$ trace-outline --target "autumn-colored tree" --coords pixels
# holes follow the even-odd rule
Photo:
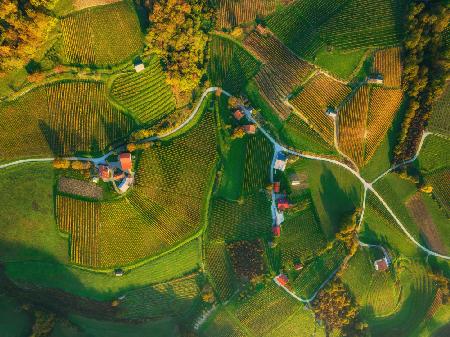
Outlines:
[[[208,0],[154,0],[150,16],[150,28],[146,38],[147,43],[149,47],[149,52],[155,52],[162,60],[168,75],[168,81],[173,88],[177,96],[190,93],[198,84],[205,71],[206,57],[206,47],[208,39],[207,33],[211,29],[213,25],[212,21],[214,12],[210,6]]]
[[[243,138],[245,134],[245,132],[243,128],[241,127],[236,127],[233,131],[231,137],[233,139]]]
[[[347,215],[343,218],[340,231],[336,235],[336,239],[342,241],[346,246],[349,252],[349,256],[353,256],[357,250],[358,246],[357,231],[357,220],[361,213],[361,209],[357,209],[356,211],[352,213]]]
[[[89,161],[73,161],[71,164],[71,168],[75,170],[86,170],[90,168],[91,166],[91,162]]]
[[[57,22],[48,13],[48,9],[52,7],[55,1],[53,0],[34,0],[26,1],[2,0],[0,3],[0,72],[4,72],[20,68],[28,63],[45,42],[49,32]]]
[[[70,161],[65,159],[54,159],[53,163],[53,167],[57,169],[68,169],[71,165]]]
[[[228,100],[228,106],[232,108],[236,108],[238,106],[239,102],[239,101],[235,96],[231,96]]]

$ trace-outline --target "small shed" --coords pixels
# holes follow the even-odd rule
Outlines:
[[[276,226],[280,226],[284,221],[284,216],[283,212],[276,211],[275,222]]]
[[[284,198],[282,198],[278,200],[277,203],[278,210],[283,211],[289,208],[289,202]]]
[[[367,79],[367,83],[370,84],[375,84],[382,85],[384,81],[383,82],[383,77],[379,74],[375,75],[373,75],[368,77]]]
[[[281,233],[281,229],[280,226],[273,226],[272,229],[273,235],[277,237],[279,237]]]
[[[120,277],[124,275],[124,271],[120,268],[118,268],[114,270],[114,275],[118,277]]]
[[[274,169],[282,171],[284,171],[286,167],[287,158],[285,154],[281,152],[280,151],[277,155],[276,160],[274,165]]]
[[[255,134],[256,132],[256,125],[252,124],[247,124],[249,125],[244,125],[243,128],[246,134]]]
[[[118,157],[121,167],[122,171],[126,172],[131,170],[132,168],[132,160],[131,153],[121,153]]]
[[[138,73],[144,70],[145,68],[144,64],[141,62],[137,62],[139,63],[134,64],[134,68],[137,73]]]
[[[303,264],[299,263],[295,263],[294,265],[294,269],[297,271],[299,271],[303,269]]]
[[[235,119],[239,121],[240,120],[246,115],[240,110],[238,109],[234,111],[233,115]]]
[[[325,110],[326,115],[330,117],[335,118],[337,114],[337,111],[332,107],[328,107],[326,111]]]
[[[295,173],[293,173],[289,175],[290,184],[293,186],[297,186],[301,184],[301,182],[300,177]]]
[[[389,267],[389,262],[387,258],[385,256],[384,258],[377,260],[374,263],[375,270],[380,271],[384,271],[388,269]]]
[[[111,172],[110,168],[106,165],[99,165],[98,168],[99,176],[103,181],[107,181],[109,180],[111,176]]]
[[[287,276],[288,275],[283,274],[279,274],[276,278],[276,281],[282,286],[286,286],[288,284],[289,280]]]
[[[280,182],[274,182],[273,185],[273,192],[275,193],[279,193],[280,191]]]

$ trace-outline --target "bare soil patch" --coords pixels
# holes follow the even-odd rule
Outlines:
[[[103,198],[103,189],[95,184],[90,182],[66,177],[60,177],[58,185],[58,191],[64,193],[75,195],[98,200]]]
[[[73,0],[73,5],[76,10],[80,10],[86,8],[103,5],[105,5],[118,2],[123,0]]]
[[[440,238],[440,235],[434,223],[432,218],[425,205],[420,194],[421,193],[415,193],[406,203],[407,209],[415,221],[424,237],[432,249],[443,254],[447,254],[447,250]]]

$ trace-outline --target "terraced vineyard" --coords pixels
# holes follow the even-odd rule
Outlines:
[[[258,14],[264,16],[274,11],[277,1],[275,0],[218,0],[219,5],[217,22],[218,28],[228,28],[236,26],[246,22],[254,21]]]
[[[343,107],[339,110],[337,118],[338,131],[337,134],[338,145],[341,151],[351,158],[360,168],[364,161],[364,155],[365,131],[369,106],[369,87],[365,85],[357,89],[349,101],[345,103]]]
[[[283,224],[283,232],[280,238],[280,244],[282,252],[282,258],[285,263],[292,262],[299,259],[303,262],[314,255],[326,246],[326,238],[321,228],[320,224],[317,220],[314,211],[312,202],[307,209],[288,218]]]
[[[260,62],[237,42],[229,38],[219,35],[213,35],[209,49],[210,59],[208,67],[208,73],[212,83],[223,88],[233,94],[239,94],[246,84],[258,71],[260,67]]]
[[[115,64],[123,61],[140,52],[143,47],[143,39],[138,19],[135,10],[125,0],[114,4],[91,8],[76,12],[65,17],[61,21],[61,26],[63,41],[64,56],[67,63],[76,64],[91,64],[102,65]]]
[[[244,45],[251,51],[263,62],[263,66],[255,78],[257,84],[262,94],[280,115],[283,120],[289,115],[290,110],[283,102],[296,86],[300,85],[314,70],[313,66],[302,60],[301,60],[282,44],[278,39],[271,35],[263,36],[253,31],[245,40]]]
[[[346,2],[338,12],[324,24],[319,29],[320,35],[326,43],[334,46],[340,49],[351,49],[382,46],[390,46],[400,43],[402,36],[402,23],[405,7],[405,1],[389,0],[381,0],[377,1],[365,0],[351,0]],[[363,7],[364,11],[360,11]]]
[[[334,142],[334,126],[333,119],[325,114],[328,107],[337,107],[351,91],[349,87],[342,83],[322,73],[319,73],[306,83],[302,90],[297,96],[290,100],[296,111],[312,128],[320,134],[325,141],[332,145]]]
[[[401,86],[402,73],[401,52],[400,47],[394,47],[392,48],[384,49],[376,52],[374,57],[373,72],[383,75],[383,84],[388,87],[395,87],[397,88]]]
[[[448,116],[448,112],[450,109],[450,81],[447,81],[443,92],[440,98],[434,103],[429,123],[429,127],[430,131],[441,133],[444,135],[450,135],[450,122]]]
[[[369,109],[367,118],[365,154],[364,160],[367,162],[372,158],[376,150],[383,140],[388,130],[391,126],[395,116],[399,108],[403,98],[403,94],[401,90],[397,89],[390,89],[380,88],[371,88],[370,97]]]
[[[112,84],[111,94],[116,101],[123,106],[141,123],[148,124],[157,121],[175,110],[175,100],[170,87],[166,82],[166,77],[159,62],[158,58],[154,56],[149,62],[144,71],[137,73],[131,73],[117,77]]]

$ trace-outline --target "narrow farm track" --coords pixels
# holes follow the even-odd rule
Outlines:
[[[246,109],[245,111],[247,118],[257,126],[268,140],[274,145],[275,153],[282,151],[302,158],[328,162],[342,167],[353,174],[364,186],[363,213],[365,209],[365,203],[367,189],[372,192],[380,201],[391,215],[410,241],[429,255],[439,257],[443,259],[450,260],[450,256],[442,255],[427,248],[420,244],[408,231],[382,197],[371,185],[389,173],[397,168],[410,163],[417,159],[425,139],[430,133],[426,131],[423,135],[416,154],[413,158],[390,168],[378,177],[371,183],[366,181],[358,172],[344,163],[333,159],[327,158],[317,155],[306,154],[289,149],[280,144],[255,120],[251,114],[252,110]],[[209,87],[203,93],[199,101],[188,118],[178,126],[170,131],[164,134],[147,138],[140,141],[140,143],[148,142],[165,138],[179,131],[194,119],[207,95],[221,89],[222,94],[231,97],[230,93],[218,87]],[[102,156],[97,158],[75,157],[66,158],[70,160],[90,161],[96,165],[104,163],[107,157],[114,153],[124,149],[125,144],[114,149]],[[53,160],[53,158],[43,158],[41,159],[31,158],[0,165],[0,169],[31,162],[48,162]]]

